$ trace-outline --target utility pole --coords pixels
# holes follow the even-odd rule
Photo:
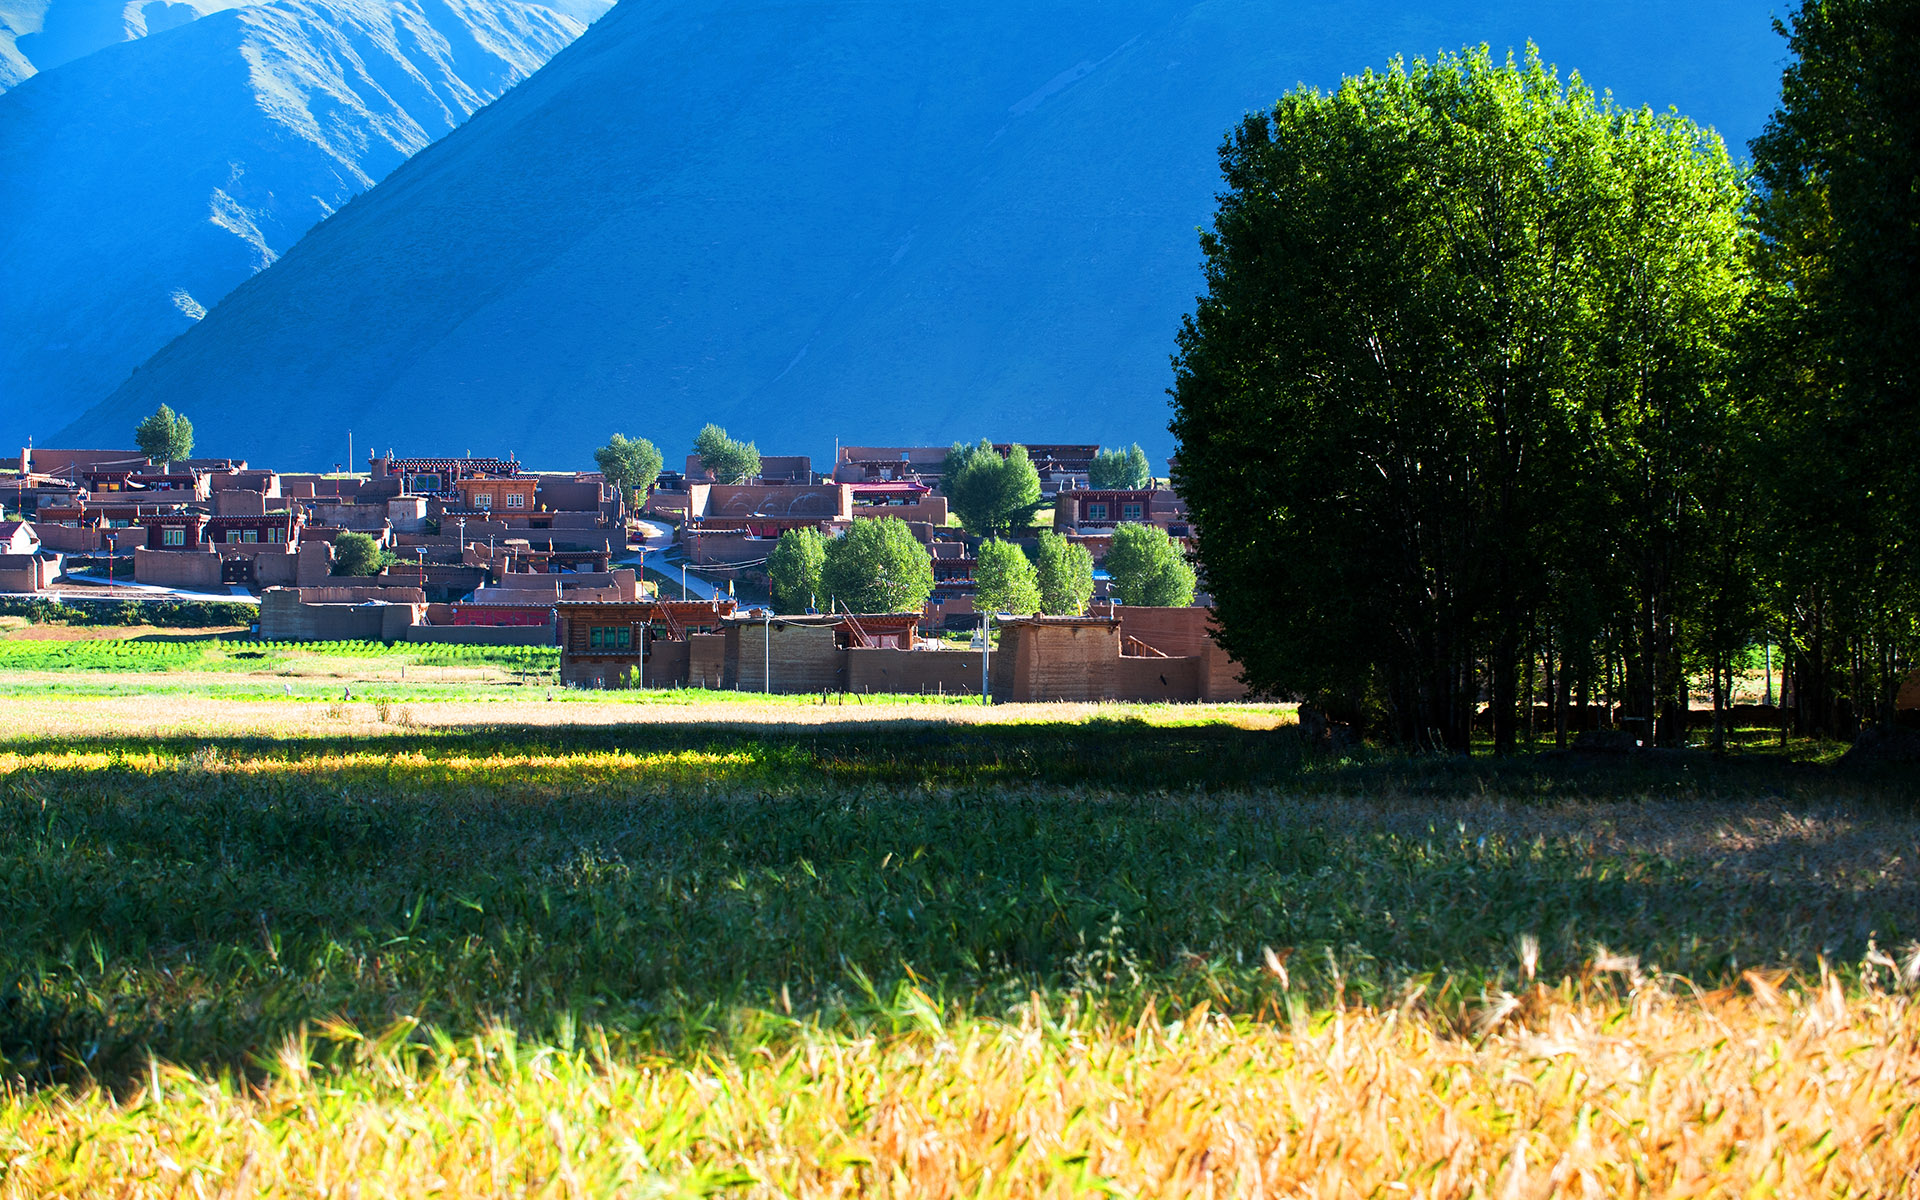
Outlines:
[[[767,694],[772,695],[770,667],[770,625],[772,614],[771,604],[764,610],[763,631],[763,679],[764,689]]]
[[[991,705],[989,666],[991,614],[983,609],[981,613],[982,671],[982,705]]]

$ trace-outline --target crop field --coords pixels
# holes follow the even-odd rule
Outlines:
[[[1920,1195],[1920,826],[1912,778],[1780,756],[1466,761],[1316,756],[1276,710],[680,705],[410,702],[405,709],[174,697],[163,720],[135,721],[142,699],[8,696],[0,709],[0,1195],[1501,1196]]]

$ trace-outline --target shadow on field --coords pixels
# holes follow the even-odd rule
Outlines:
[[[1281,995],[1261,948],[1287,950],[1292,991],[1393,1004],[1412,980],[1438,975],[1424,1002],[1461,1005],[1517,980],[1516,939],[1536,936],[1547,977],[1585,970],[1597,943],[1710,984],[1751,965],[1857,961],[1870,935],[1891,946],[1920,934],[1912,783],[1767,762],[1680,759],[1614,764],[1315,758],[1296,732],[1137,724],[970,726],[879,720],[820,727],[730,725],[535,726],[286,738],[13,740],[23,764],[0,779],[0,1073],[30,1080],[138,1077],[149,1053],[191,1065],[257,1067],[300,1025],[334,1014],[370,1031],[407,1016],[459,1034],[502,1020],[540,1037],[575,1019],[667,1047],[723,1033],[741,1006],[826,1015],[878,1010],[905,980],[977,1012],[1005,1012],[1038,990],[1072,990],[1116,1009],[1198,1001],[1270,1018]]]

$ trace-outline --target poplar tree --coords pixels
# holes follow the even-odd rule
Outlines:
[[[1600,661],[1618,662],[1629,677],[1618,694],[1650,736],[1675,738],[1685,698],[1685,621],[1724,580],[1704,566],[1716,549],[1713,514],[1741,423],[1729,396],[1729,353],[1749,281],[1739,228],[1743,183],[1716,137],[1680,117],[1615,109],[1574,77],[1564,83],[1534,55],[1497,66],[1484,48],[1347,79],[1330,94],[1302,87],[1234,128],[1220,152],[1226,186],[1213,227],[1202,235],[1207,291],[1179,333],[1173,430],[1179,440],[1175,485],[1189,505],[1223,640],[1258,690],[1303,696],[1410,742],[1466,750],[1484,686],[1497,750],[1516,747],[1519,704],[1541,660],[1590,687]]]

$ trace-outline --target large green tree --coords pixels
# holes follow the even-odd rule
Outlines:
[[[855,521],[842,536],[827,540],[819,586],[838,607],[860,613],[922,611],[934,585],[930,554],[903,520],[891,517]]]
[[[1039,477],[1024,446],[1015,445],[1004,457],[985,439],[971,447],[958,442],[950,449],[943,470],[941,488],[954,514],[968,532],[980,537],[1002,536],[1029,525],[1043,503]]]
[[[1144,450],[1136,443],[1127,449],[1099,450],[1090,467],[1089,476],[1090,486],[1097,489],[1135,490],[1150,487],[1152,478],[1150,465]]]
[[[1085,613],[1094,589],[1093,559],[1086,547],[1051,531],[1041,531],[1038,540],[1036,570],[1042,611],[1050,615],[1078,616]]]
[[[702,428],[696,436],[694,448],[704,469],[711,471],[718,482],[737,485],[759,474],[761,467],[760,455],[754,442],[739,442],[732,438],[719,426],[709,423]]]
[[[1482,687],[1490,694],[1496,748],[1515,747],[1519,702],[1541,656],[1551,657],[1558,682],[1588,686],[1603,660],[1633,676],[1615,689],[1643,722],[1685,695],[1677,629],[1704,545],[1698,473],[1727,440],[1726,354],[1746,287],[1739,231],[1742,184],[1717,138],[1679,117],[1620,111],[1536,61],[1497,65],[1483,49],[1348,79],[1330,95],[1302,87],[1234,129],[1220,154],[1227,187],[1204,245],[1207,293],[1180,332],[1173,429],[1180,442],[1175,482],[1195,517],[1201,562],[1226,643],[1256,686],[1376,719],[1405,740],[1466,749]]]
[[[1761,189],[1753,209],[1763,290],[1752,345],[1759,410],[1769,429],[1756,475],[1768,484],[1769,533],[1762,558],[1771,584],[1773,621],[1789,655],[1795,716],[1803,730],[1845,735],[1863,719],[1889,717],[1896,684],[1920,653],[1920,396],[1916,392],[1914,340],[1920,325],[1920,5],[1910,0],[1802,0],[1782,29],[1791,51],[1778,108],[1752,148]]]
[[[1123,523],[1116,526],[1103,564],[1110,577],[1113,591],[1122,603],[1130,605],[1179,607],[1191,604],[1196,586],[1196,574],[1180,546],[1161,528],[1137,523]]]
[[[1042,606],[1038,578],[1033,564],[1019,545],[994,539],[982,541],[977,551],[975,574],[976,588],[976,606],[981,612],[1004,613],[1025,616],[1038,612]]]
[[[767,561],[774,599],[787,612],[800,612],[815,601],[820,592],[827,540],[816,528],[802,528],[783,532]]]
[[[622,433],[613,433],[608,443],[594,452],[595,460],[605,478],[625,491],[635,492],[642,501],[660,474],[664,460],[658,449],[646,438],[627,439]]]
[[[166,464],[191,457],[194,441],[193,426],[187,418],[174,412],[169,406],[163,404],[152,414],[140,422],[135,431],[136,443],[144,455],[153,462]]]
[[[344,530],[333,539],[334,559],[331,574],[335,576],[360,577],[377,575],[394,560],[371,535]]]

